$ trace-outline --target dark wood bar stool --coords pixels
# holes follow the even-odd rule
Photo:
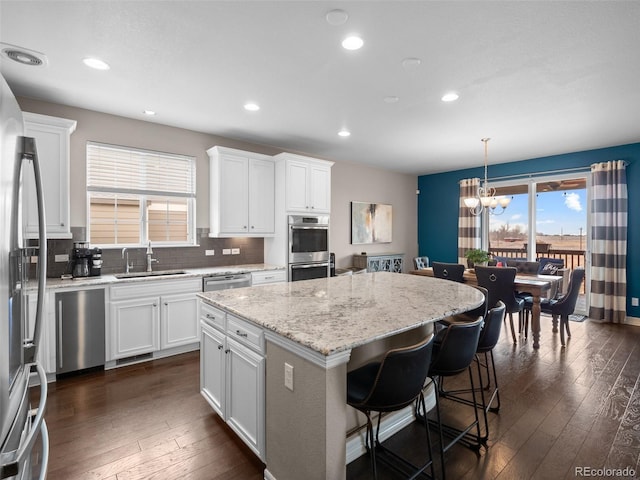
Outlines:
[[[426,470],[430,468],[431,478],[435,478],[430,433],[427,424],[425,429],[427,438],[428,460],[421,466],[415,466],[396,453],[383,446],[378,437],[382,412],[391,412],[400,410],[416,402],[425,411],[423,391],[430,367],[433,345],[433,335],[430,336],[418,344],[388,351],[380,362],[373,362],[363,366],[347,374],[347,404],[364,413],[367,419],[366,447],[370,456],[373,475],[377,478],[376,457],[380,455],[380,460],[409,478],[427,477]],[[372,412],[379,412],[375,436],[371,416]]]

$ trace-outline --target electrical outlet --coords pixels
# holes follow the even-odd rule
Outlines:
[[[294,390],[293,381],[294,367],[291,365],[285,362],[284,367],[284,383],[285,387],[292,391]]]
[[[238,248],[233,248],[231,253],[234,255],[236,255],[240,254],[240,249]]]
[[[69,260],[69,255],[67,254],[56,254],[55,257],[55,262],[68,262]]]
[[[208,256],[214,256],[215,254],[215,250],[211,249],[212,250],[205,250],[205,255]]]
[[[639,298],[637,297],[632,297],[632,302],[631,300],[632,306],[636,307],[640,306],[639,303]]]
[[[223,249],[223,255],[230,255],[231,253],[231,249],[226,248],[228,249]]]

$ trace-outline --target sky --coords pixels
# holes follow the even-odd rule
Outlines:
[[[558,191],[539,193],[536,202],[536,216],[537,234],[550,235],[580,235],[582,226],[582,234],[586,236],[586,216],[587,212],[586,197],[586,189]],[[515,195],[505,212],[498,216],[491,216],[491,231],[496,230],[505,224],[509,224],[509,231],[518,225],[523,233],[528,230],[528,194]]]

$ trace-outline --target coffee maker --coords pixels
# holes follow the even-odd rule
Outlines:
[[[88,243],[86,242],[77,242],[74,244],[73,255],[73,267],[72,271],[73,277],[101,276],[102,260],[102,250],[98,248],[89,248]]]
[[[90,272],[90,276],[100,276],[101,274],[102,262],[103,264],[102,255],[102,250],[98,248],[92,248],[90,255],[90,266],[89,268]]]
[[[73,252],[73,267],[72,271],[73,277],[88,277],[91,271],[90,267],[91,257],[91,249],[86,246],[85,242],[77,242],[74,247]]]

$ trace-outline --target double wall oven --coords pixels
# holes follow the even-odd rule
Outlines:
[[[326,277],[329,275],[329,215],[288,215],[289,232],[288,255],[289,281],[295,281]]]

